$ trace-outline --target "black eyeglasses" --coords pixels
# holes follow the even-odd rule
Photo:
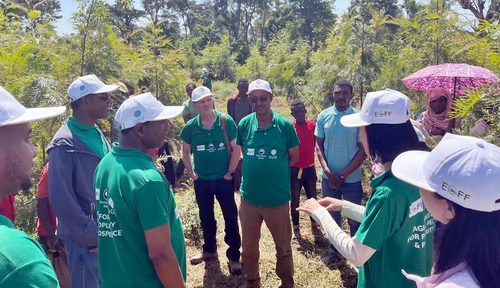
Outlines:
[[[260,102],[267,102],[268,98],[268,96],[262,96],[260,97],[256,97],[250,98],[250,102],[253,103],[257,103],[260,99]]]

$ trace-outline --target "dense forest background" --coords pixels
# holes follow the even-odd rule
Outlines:
[[[271,82],[276,95],[289,99],[302,98],[315,111],[309,111],[314,115],[328,105],[328,94],[334,80],[342,78],[350,80],[355,86],[355,104],[360,105],[366,92],[388,88],[399,90],[410,96],[414,102],[413,113],[423,111],[425,97],[423,92],[408,90],[400,79],[426,66],[448,62],[478,65],[500,74],[500,0],[433,0],[424,2],[412,0],[385,0],[375,1],[351,0],[347,13],[338,16],[332,8],[336,1],[320,0],[140,0],[140,7],[134,6],[131,0],[106,1],[102,0],[76,0],[78,7],[71,20],[75,32],[70,35],[57,35],[54,24],[62,15],[59,0],[13,0],[0,2],[0,83],[26,106],[68,105],[66,89],[77,76],[94,73],[106,83],[125,81],[134,85],[141,79],[147,78],[151,85],[148,89],[166,104],[181,104],[185,99],[184,85],[189,81],[198,81],[202,66],[214,72],[218,81],[232,83],[242,76],[251,80],[262,78]],[[464,120],[464,134],[479,118],[487,116],[491,125],[489,139],[494,142],[499,140],[500,124],[498,89],[492,88],[474,92],[457,102],[457,112]],[[44,148],[60,124],[63,117],[34,125],[33,141],[39,149],[38,168],[45,160]],[[33,231],[33,217],[27,216],[17,221],[21,228]],[[449,7],[458,4],[471,13],[473,20],[462,17]]]

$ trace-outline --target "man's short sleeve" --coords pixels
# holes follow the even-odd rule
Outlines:
[[[226,114],[226,126],[228,134],[229,141],[232,141],[237,138],[237,128],[236,124],[233,119],[229,114]]]
[[[367,202],[364,218],[356,234],[357,239],[363,244],[379,251],[388,238],[400,227],[400,223],[396,214],[398,213],[397,208],[397,203],[389,195],[392,191],[386,187],[380,187],[374,189],[372,198]]]
[[[183,128],[179,136],[181,140],[182,140],[188,144],[191,145],[192,140],[191,137],[192,136],[191,129],[191,125],[189,125],[189,121]]]
[[[317,137],[321,138],[325,138],[325,134],[323,128],[323,122],[322,115],[320,114],[317,119],[314,135]]]
[[[171,220],[167,205],[168,201],[167,197],[172,195],[169,190],[170,189],[164,182],[154,181],[149,181],[136,192],[134,200],[139,218],[144,231],[152,229],[171,222]]]

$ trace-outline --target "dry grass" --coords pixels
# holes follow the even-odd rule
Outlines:
[[[344,261],[330,267],[323,264],[320,259],[329,252],[329,240],[324,237],[314,237],[310,231],[310,224],[309,217],[301,212],[300,221],[302,238],[299,242],[293,239],[292,244],[295,273],[294,279],[297,287],[356,287],[357,275],[352,273],[351,265]],[[227,246],[224,242],[224,221],[217,201],[215,207],[218,230],[217,237],[219,259],[205,262],[198,265],[188,265],[187,273],[188,277],[187,287],[239,287],[244,281],[244,275],[230,275],[225,254]],[[276,254],[272,237],[264,223],[262,229],[262,237],[260,243],[260,267],[262,287],[279,287],[280,281],[275,272]],[[176,198],[181,214],[185,228],[189,229],[186,233],[186,238],[193,234],[191,230],[199,228],[199,223],[191,223],[197,220],[198,213],[191,181],[184,178],[183,188],[176,189]],[[213,90],[220,91],[219,95],[216,94],[216,107],[225,113],[225,101],[233,90],[232,86],[216,84]],[[289,118],[291,117],[289,112],[288,103],[285,99],[276,97],[272,103],[273,110]],[[187,254],[188,258],[200,251],[202,242],[187,238]],[[236,192],[235,197],[238,207],[240,202],[240,196]],[[318,182],[318,195],[320,195],[320,183]],[[302,194],[303,201],[306,197]],[[180,155],[174,155],[177,159]],[[181,150],[172,149],[176,152]]]

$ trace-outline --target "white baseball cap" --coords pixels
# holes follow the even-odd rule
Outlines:
[[[78,78],[73,82],[72,82],[67,91],[71,102],[73,102],[87,95],[92,94],[106,93],[114,91],[119,89],[120,85],[115,84],[109,85],[104,84],[96,75],[92,74],[84,76]]]
[[[64,106],[54,107],[32,108],[26,108],[15,99],[10,93],[0,86],[0,127],[10,125],[25,123],[30,123],[35,121],[40,120],[51,118],[63,114],[66,109]]]
[[[359,113],[347,115],[343,116],[340,121],[343,126],[348,127],[356,127],[367,126],[371,124],[399,124],[404,123],[410,119],[410,114],[411,100],[405,95],[400,92],[389,89],[373,92],[368,92],[366,98]]]
[[[212,96],[212,94],[209,88],[202,86],[195,88],[192,92],[191,96],[191,100],[194,102],[196,102],[200,100],[209,96]]]
[[[401,154],[393,161],[391,170],[396,177],[417,187],[437,193],[448,200],[466,208],[474,210],[488,212],[500,210],[500,148],[481,139],[469,136],[461,136],[447,133],[431,152],[419,151],[408,151]]]
[[[202,73],[207,73],[208,72],[207,68],[202,68]]]
[[[119,123],[119,129],[124,130],[133,127],[139,123],[144,123],[150,121],[156,121],[174,118],[182,113],[184,106],[165,106],[159,101],[149,92],[146,93],[140,94],[131,97],[124,101],[117,111],[114,119]]]
[[[247,95],[249,95],[252,91],[257,90],[262,90],[272,93],[272,91],[269,82],[266,81],[261,79],[259,79],[252,81],[249,85]]]

